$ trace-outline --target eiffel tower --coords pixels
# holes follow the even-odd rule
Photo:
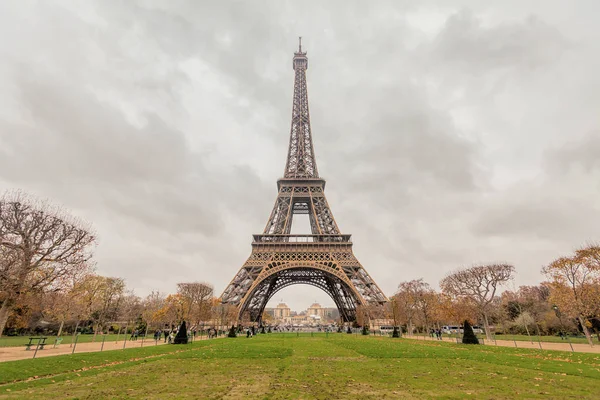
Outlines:
[[[276,201],[263,233],[253,235],[252,252],[250,256],[221,295],[221,303],[238,306],[238,319],[249,317],[250,321],[260,322],[266,303],[280,290],[291,285],[304,284],[315,286],[326,292],[334,301],[344,322],[355,321],[357,306],[381,305],[389,301],[353,254],[350,234],[342,234],[333,216],[324,193],[325,182],[318,173],[311,133],[306,77],[308,65],[307,53],[303,51],[300,37],[298,52],[294,52],[293,63],[295,77],[291,129],[287,160],[283,177],[277,181],[278,193]],[[291,234],[292,220],[294,214],[308,214],[312,234]]]

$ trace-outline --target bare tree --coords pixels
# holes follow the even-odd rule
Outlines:
[[[477,306],[479,312],[483,318],[486,336],[488,340],[491,340],[491,334],[489,326],[489,318],[493,302],[499,287],[508,281],[512,279],[514,272],[514,266],[506,264],[494,264],[490,265],[476,266],[451,273],[439,283],[443,291],[451,296],[467,298],[473,301]]]
[[[366,305],[358,305],[356,308],[356,322],[358,326],[363,327],[365,326],[370,327],[371,315],[370,317],[369,307]]]
[[[127,334],[128,328],[131,325],[131,332],[136,328],[136,324],[139,318],[141,318],[143,311],[143,305],[141,299],[131,291],[122,297],[118,311],[119,311],[119,319],[125,323],[125,334]]]
[[[412,336],[413,330],[413,325],[415,319],[424,307],[429,310],[428,304],[425,300],[425,293],[431,292],[430,286],[421,279],[400,283],[396,293],[391,300],[397,304],[396,310],[398,310],[397,317],[407,324],[407,333]]]
[[[437,308],[439,301],[437,293],[426,283],[423,283],[420,289],[417,293],[417,301],[416,305],[423,323],[423,325],[426,331],[430,328],[436,316],[438,307]]]
[[[165,295],[157,291],[153,291],[143,300],[143,317],[145,321],[152,324],[153,328],[156,328],[158,323],[163,323],[167,322],[164,317],[164,313],[161,312],[162,308],[164,307],[166,302]]]
[[[68,215],[58,208],[29,199],[21,193],[3,195],[0,199],[0,278],[0,336],[15,303],[21,295],[30,290],[42,290],[57,281],[88,267],[91,256],[90,248],[96,239],[86,225]]]
[[[94,324],[94,341],[99,330],[102,330],[106,322],[117,319],[120,305],[125,294],[125,281],[121,278],[107,277],[96,275],[89,275],[74,286],[73,291],[76,296],[76,301],[81,304],[82,317],[92,320]]]
[[[212,304],[212,308],[211,310],[213,323],[218,327],[218,329],[222,330],[237,322],[237,307],[227,304],[223,304],[216,298],[212,298],[211,302]]]

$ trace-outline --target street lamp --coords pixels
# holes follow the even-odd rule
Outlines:
[[[564,327],[562,319],[562,315],[557,305],[553,305],[552,307],[556,315],[559,319],[561,327],[561,333],[565,332],[564,333],[569,344],[572,352],[574,352],[574,350],[569,338],[564,329]],[[562,340],[562,336],[561,334],[561,338]]]
[[[553,305],[552,307],[556,315],[559,319],[561,328],[561,339],[564,332],[564,328],[562,320],[562,316],[559,309],[557,305]]]

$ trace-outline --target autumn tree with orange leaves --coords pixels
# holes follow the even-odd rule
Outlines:
[[[589,344],[593,345],[590,331],[591,319],[600,316],[600,246],[592,245],[576,251],[572,257],[560,257],[541,270],[551,279],[551,293],[550,298],[559,308],[562,313],[577,319],[581,325]]]

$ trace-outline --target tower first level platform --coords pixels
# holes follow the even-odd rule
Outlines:
[[[252,321],[259,321],[269,299],[280,290],[293,284],[307,284],[320,288],[332,298],[340,313],[340,317],[345,321],[355,321],[357,305],[384,304],[387,299],[353,254],[350,235],[279,235],[259,234],[254,236],[251,255],[222,295],[223,302],[238,306],[241,319],[247,317]]]

